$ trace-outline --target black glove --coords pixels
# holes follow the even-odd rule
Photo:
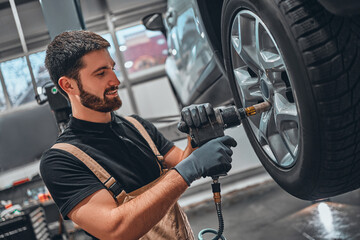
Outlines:
[[[182,118],[178,125],[178,129],[182,132],[187,133],[189,132],[189,128],[198,128],[202,126],[207,124],[215,118],[215,113],[213,108],[211,104],[207,103],[203,104],[195,105],[191,105],[183,108],[181,112],[181,118]]]
[[[226,173],[231,169],[232,156],[233,152],[230,147],[235,147],[237,144],[233,138],[229,136],[224,136],[212,140],[208,142],[196,150],[190,155],[179,163],[174,167],[178,172],[182,176],[189,186],[195,180],[201,177],[214,176]]]

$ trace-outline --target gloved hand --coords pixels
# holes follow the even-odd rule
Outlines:
[[[198,128],[209,123],[210,119],[216,118],[215,117],[215,113],[213,108],[211,104],[207,103],[203,104],[195,105],[191,105],[183,108],[181,112],[181,116],[182,118],[178,125],[178,129],[182,132],[187,133],[189,132],[189,128],[194,128],[192,127]]]
[[[223,174],[228,172],[231,168],[231,157],[233,153],[230,147],[235,147],[237,144],[233,138],[229,136],[224,136],[212,140],[208,142],[196,150],[190,155],[179,163],[174,167],[178,172],[182,176],[189,186],[195,180],[201,177],[212,176]]]

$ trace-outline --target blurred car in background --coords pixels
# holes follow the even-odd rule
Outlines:
[[[155,13],[144,17],[143,22],[149,30],[160,30],[166,35],[169,54],[166,60],[166,71],[179,102],[183,106],[195,103],[209,102],[216,106],[223,104],[234,103],[239,107],[246,107],[265,101],[270,102],[272,106],[270,110],[243,122],[244,127],[254,149],[265,168],[278,184],[290,193],[297,197],[310,200],[329,197],[355,189],[360,186],[360,20],[360,2],[353,0],[340,1],[330,0],[187,0],[180,1],[168,0],[167,12]]]

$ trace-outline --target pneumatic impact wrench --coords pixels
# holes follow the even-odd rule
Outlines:
[[[179,121],[178,128],[181,132],[188,133],[191,139],[191,143],[192,147],[198,147],[215,138],[224,136],[224,129],[240,125],[243,119],[266,111],[271,108],[271,104],[268,102],[263,102],[246,108],[241,108],[237,109],[235,106],[225,107],[213,108],[208,112],[206,112],[207,120],[205,124],[201,124],[197,127],[193,126],[189,126],[183,121]],[[226,240],[222,234],[224,229],[224,223],[222,215],[221,204],[220,184],[218,179],[221,175],[212,176],[213,181],[212,186],[213,196],[217,212],[219,223],[219,227],[218,231],[211,229],[204,229],[198,233],[198,239],[202,240],[205,233],[211,233],[217,235],[211,240],[223,239],[221,240]]]
[[[243,119],[247,117],[255,115],[263,112],[268,110],[271,106],[269,102],[264,102],[245,108],[241,108],[237,109],[235,106],[214,108],[212,113],[207,113],[208,119],[208,123],[199,127],[188,127],[184,121],[180,121],[178,125],[178,129],[182,132],[190,134],[191,139],[191,143],[192,147],[198,147],[204,144],[212,139],[219,137],[224,136],[224,129],[240,125]]]

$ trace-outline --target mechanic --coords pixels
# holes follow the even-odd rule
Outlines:
[[[107,49],[111,44],[96,33],[80,30],[61,33],[47,47],[45,64],[52,80],[59,90],[70,102],[72,110],[69,125],[58,138],[55,145],[44,153],[41,160],[40,169],[42,177],[64,219],[70,219],[95,238],[106,239],[194,239],[193,235],[185,214],[178,206],[177,200],[193,181],[201,177],[211,176],[228,172],[231,166],[232,147],[236,146],[236,142],[232,137],[226,136],[212,140],[195,150],[188,144],[184,151],[175,146],[169,141],[149,122],[137,116],[132,116],[144,127],[164,159],[157,157],[145,139],[134,126],[125,118],[115,115],[114,111],[120,108],[122,103],[118,94],[119,81],[114,72],[114,62]],[[80,155],[54,146],[64,143],[75,147],[100,165],[103,169],[113,177],[117,187],[116,195],[106,184],[101,182],[95,173],[94,169],[90,170]],[[197,125],[206,123],[206,111],[209,105],[195,105],[184,109],[181,114],[191,114],[192,118],[186,118],[189,125]],[[124,196],[121,201],[117,196]]]

